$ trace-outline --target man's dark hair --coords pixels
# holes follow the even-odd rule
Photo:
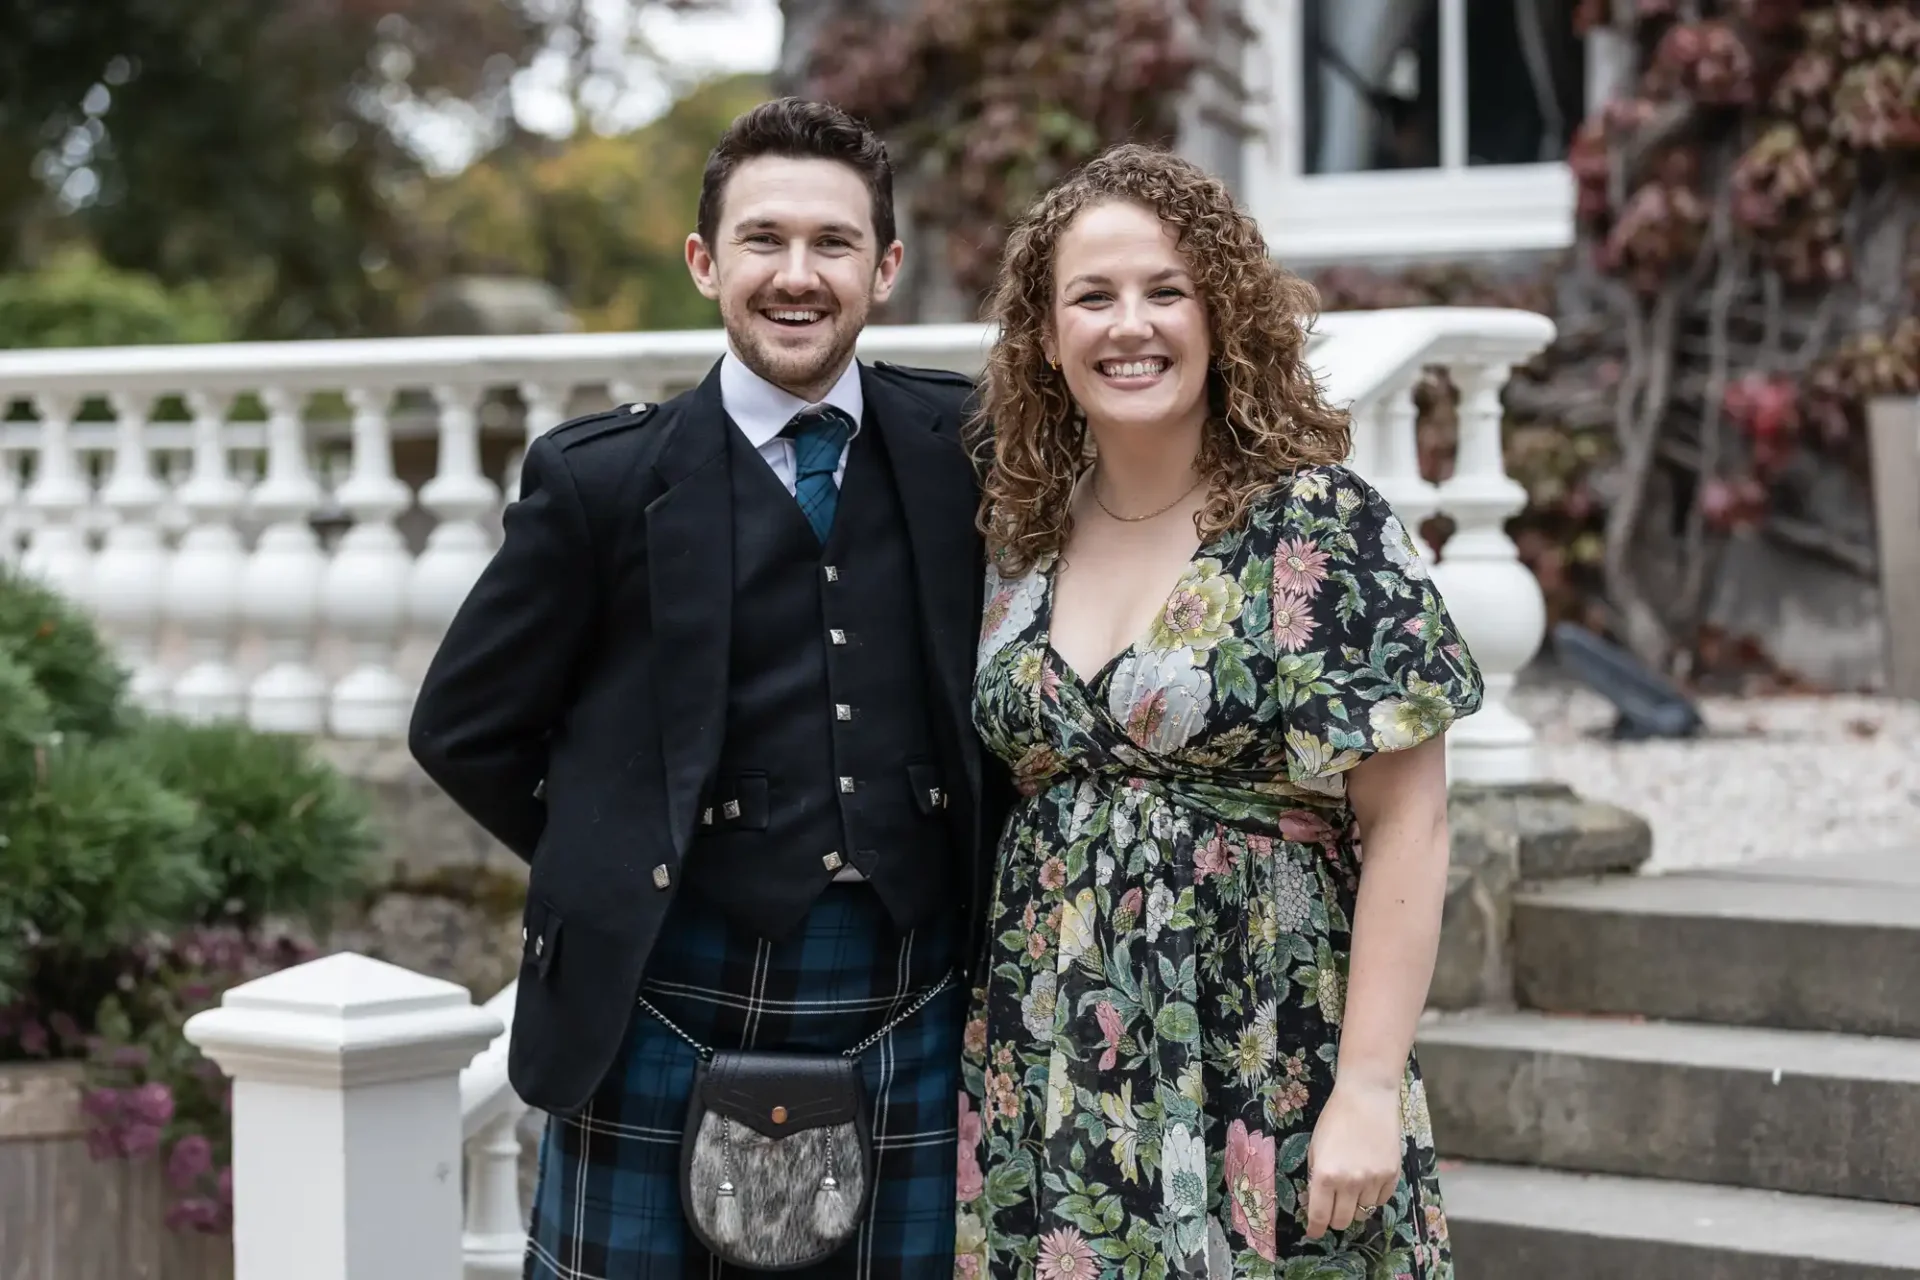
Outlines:
[[[762,103],[736,118],[711,152],[704,171],[697,213],[697,231],[711,251],[715,248],[723,196],[729,179],[743,162],[766,156],[794,159],[820,159],[844,163],[863,179],[871,195],[873,227],[877,238],[876,253],[883,253],[896,237],[891,165],[884,144],[868,127],[831,104],[790,97]]]

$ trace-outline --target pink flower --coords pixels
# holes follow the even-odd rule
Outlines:
[[[1276,590],[1308,597],[1312,596],[1326,576],[1326,568],[1330,557],[1326,552],[1319,550],[1316,543],[1305,539],[1292,539],[1282,543],[1277,549],[1273,567],[1273,582]]]
[[[1323,817],[1311,810],[1305,809],[1296,809],[1281,813],[1279,823],[1282,838],[1290,842],[1306,844],[1319,844],[1330,847],[1335,842],[1335,832]]]
[[[1307,644],[1318,623],[1312,616],[1307,597],[1292,591],[1283,591],[1274,596],[1271,606],[1272,616],[1272,630],[1276,646],[1288,652],[1297,652]]]
[[[978,1147],[982,1132],[982,1115],[973,1108],[970,1096],[964,1090],[959,1094],[958,1155],[956,1190],[956,1201],[963,1204],[978,1199],[984,1192],[984,1179],[978,1159]]]
[[[1227,1191],[1231,1202],[1233,1224],[1259,1256],[1268,1261],[1276,1261],[1276,1142],[1271,1134],[1250,1132],[1242,1120],[1235,1120],[1228,1131],[1224,1167]]]
[[[1093,1251],[1077,1228],[1065,1227],[1043,1236],[1036,1274],[1039,1280],[1092,1280],[1098,1270]]]
[[[1424,635],[1426,621],[1424,616],[1416,616],[1406,620],[1402,625],[1402,629],[1408,634],[1419,638]]]
[[[1212,839],[1195,854],[1195,882],[1203,881],[1208,875],[1223,876],[1231,874],[1236,862],[1235,852],[1229,847],[1223,833],[1217,830]]]
[[[983,613],[980,636],[983,640],[992,635],[1010,611],[1014,591],[1013,587],[1003,587],[987,605]]]
[[[963,1048],[967,1054],[978,1057],[984,1055],[987,1045],[987,1024],[985,1018],[976,1018],[969,1021],[964,1032]]]
[[[1122,897],[1115,913],[1115,924],[1117,928],[1124,929],[1130,928],[1140,915],[1143,902],[1143,890],[1137,886],[1128,890]]]
[[[1057,856],[1048,859],[1041,867],[1038,879],[1042,888],[1050,891],[1060,889],[1066,883],[1066,869],[1064,861]]]
[[[979,1273],[980,1260],[976,1255],[968,1254],[956,1257],[956,1276],[961,1277],[965,1280],[977,1280]]]
[[[1117,1009],[1110,1001],[1100,1001],[1095,1010],[1097,1020],[1108,1045],[1098,1064],[1099,1071],[1113,1070],[1117,1063],[1117,1056],[1123,1031],[1123,1024]]]

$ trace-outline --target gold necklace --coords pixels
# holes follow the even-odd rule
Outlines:
[[[1111,518],[1117,521],[1131,523],[1144,522],[1163,514],[1184,500],[1204,483],[1205,477],[1200,477],[1185,491],[1159,509],[1141,516],[1123,516],[1116,513],[1105,504],[1098,491],[1097,476],[1089,476],[1089,487],[1099,508]]]

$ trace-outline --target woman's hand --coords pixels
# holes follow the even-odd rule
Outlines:
[[[1397,1189],[1403,1157],[1400,1085],[1352,1081],[1336,1084],[1316,1124],[1308,1153],[1310,1177],[1306,1237],[1317,1240],[1329,1230],[1344,1231],[1359,1217],[1387,1202]]]

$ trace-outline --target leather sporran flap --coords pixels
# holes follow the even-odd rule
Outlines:
[[[845,1056],[722,1051],[697,1068],[682,1147],[681,1199],[689,1227],[708,1250],[729,1264],[756,1270],[788,1270],[815,1264],[845,1246],[865,1217],[871,1193],[871,1141],[858,1062]]]

